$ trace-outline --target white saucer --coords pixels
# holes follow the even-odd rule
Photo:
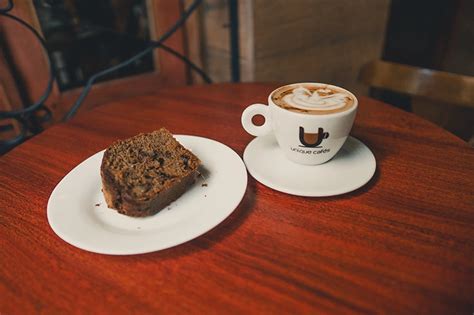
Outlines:
[[[332,196],[350,192],[366,184],[374,175],[376,167],[376,160],[370,149],[357,139],[349,137],[341,149],[331,161],[315,166],[300,165],[288,160],[280,149],[273,134],[262,137],[257,137],[248,144],[244,152],[244,161],[250,174],[259,182],[269,187],[282,192],[294,195],[312,197]]]
[[[47,208],[47,215],[50,226],[61,239],[72,245],[85,250],[98,253],[120,255],[153,252],[181,244],[202,235],[216,226],[231,214],[243,198],[247,184],[247,172],[241,158],[230,148],[216,141],[199,136],[175,136],[178,141],[198,156],[206,170],[205,179],[200,179],[180,198],[153,216],[142,218],[128,217],[108,208],[101,192],[100,168],[103,151],[90,157],[77,166],[61,180],[50,196]]]

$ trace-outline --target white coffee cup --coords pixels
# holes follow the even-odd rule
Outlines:
[[[247,107],[242,114],[241,121],[244,128],[249,134],[256,136],[263,136],[273,132],[280,148],[288,159],[299,164],[314,165],[325,163],[335,156],[346,140],[352,127],[355,118],[358,105],[357,99],[351,92],[336,86],[319,83],[297,83],[281,87],[273,91],[268,98],[268,105],[260,104],[254,104]],[[295,108],[287,109],[276,105],[272,97],[276,92],[289,90],[293,91],[298,87],[309,92],[301,106],[298,100],[296,92],[291,92],[290,97],[295,97],[296,102],[293,106],[302,107],[299,109]],[[326,90],[347,97],[351,105],[347,109],[325,110],[323,105],[316,105],[324,103],[324,98],[332,95],[324,96],[314,95]],[[262,126],[253,125],[252,118],[257,115],[261,115],[266,119]],[[315,105],[311,103],[312,97],[316,97]],[[308,104],[315,107],[305,107]],[[312,95],[310,90],[314,90]]]

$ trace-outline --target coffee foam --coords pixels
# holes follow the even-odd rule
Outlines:
[[[348,95],[340,93],[332,93],[335,91],[325,88],[320,89],[312,92],[308,89],[304,87],[299,87],[294,89],[292,93],[284,96],[282,100],[292,107],[309,110],[332,110],[341,108],[345,106],[347,102]]]
[[[313,114],[326,114],[339,112],[347,110],[354,104],[354,99],[349,93],[324,85],[301,84],[301,85],[283,87],[274,92],[272,99],[278,106],[291,111]]]

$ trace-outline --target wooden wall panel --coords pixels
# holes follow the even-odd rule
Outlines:
[[[366,87],[357,82],[357,76],[361,66],[369,61],[380,58],[382,49],[390,1],[386,0],[362,0],[358,1],[346,0],[333,1],[329,0],[295,0],[290,3],[284,0],[254,0],[254,11],[255,81],[280,81],[284,82],[311,81],[331,83],[345,87],[357,93],[362,93],[366,92]]]
[[[230,24],[229,17],[229,6],[227,0],[204,0],[201,6],[199,13],[193,16],[186,25],[188,52],[192,61],[201,66],[209,75],[214,82],[229,82],[231,78]],[[254,32],[253,27],[253,0],[238,0],[239,29],[239,40],[241,81],[248,82],[254,80],[254,51],[255,49],[253,41]],[[202,81],[193,77],[193,83],[201,83]],[[188,5],[193,0],[185,0]]]
[[[239,43],[240,61],[241,81],[246,82],[251,82],[255,81],[255,45],[254,38],[255,34],[254,25],[254,0],[240,0],[238,9],[239,13]]]
[[[203,61],[206,71],[215,82],[226,82],[230,81],[231,77],[230,62],[231,58],[230,51],[229,21],[228,0],[205,0],[203,3],[202,13],[203,33],[203,49],[205,53],[203,57]]]
[[[343,86],[357,93],[366,94],[368,88],[357,82],[358,73],[362,65],[372,60],[380,58],[388,15],[390,0],[362,0],[358,1],[346,0],[295,0],[291,1],[281,0],[239,0],[239,24],[241,80],[245,82],[258,81],[298,82],[305,81],[327,82]],[[228,3],[224,0],[205,0],[202,18],[203,27],[201,40],[205,70],[209,72],[216,82],[230,81],[230,49],[228,23]]]
[[[188,58],[195,64],[199,67],[203,69],[204,68],[203,59],[203,47],[202,43],[203,39],[203,21],[202,16],[203,10],[201,5],[187,20],[183,29],[184,33],[185,41],[185,51]],[[195,84],[201,84],[205,82],[202,79],[196,72],[190,71],[189,75],[190,83]],[[194,1],[192,0],[185,0],[184,4],[186,8]]]

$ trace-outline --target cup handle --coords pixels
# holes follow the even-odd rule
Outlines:
[[[243,128],[250,134],[254,136],[262,136],[268,134],[272,130],[271,125],[269,111],[269,106],[262,104],[254,104],[249,106],[244,110],[242,114],[241,121]],[[252,118],[256,115],[262,115],[265,120],[264,124],[260,126],[253,125]]]

